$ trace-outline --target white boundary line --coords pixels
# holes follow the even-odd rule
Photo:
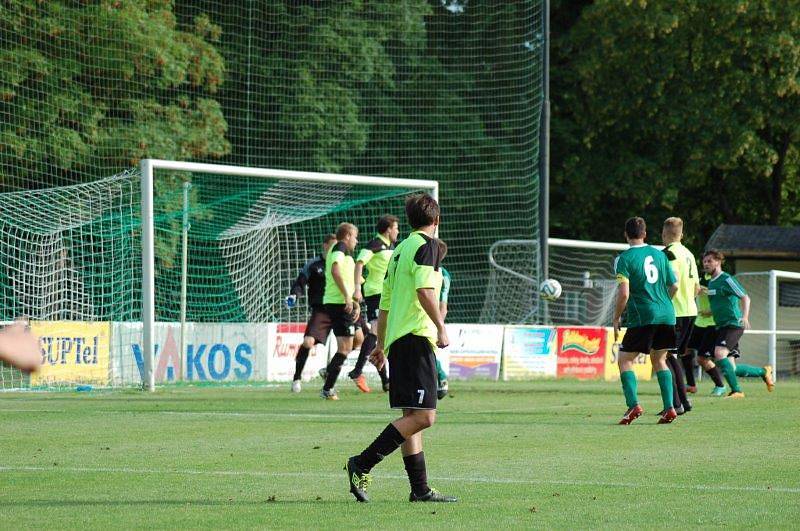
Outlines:
[[[696,484],[676,484],[623,482],[583,480],[531,479],[517,479],[491,478],[483,476],[473,476],[471,477],[430,477],[432,481],[490,484],[536,485],[587,486],[640,489],[655,489],[659,488],[680,489],[715,492],[751,492],[793,494],[800,493],[800,487],[772,486],[727,486]],[[342,474],[304,472],[211,470],[198,470],[186,469],[182,470],[126,468],[66,467],[0,466],[1,472],[53,472],[134,474],[214,476],[235,477],[239,476],[252,477],[295,477],[344,479]],[[407,480],[405,475],[379,474],[377,478],[393,480]]]

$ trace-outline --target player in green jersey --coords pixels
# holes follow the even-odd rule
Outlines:
[[[664,221],[662,231],[662,240],[665,246],[664,250],[678,282],[678,290],[672,298],[672,302],[676,315],[676,348],[670,351],[667,357],[667,363],[673,376],[674,395],[673,400],[676,412],[680,415],[691,410],[692,406],[687,396],[686,384],[684,377],[694,385],[693,360],[687,349],[697,312],[695,297],[699,290],[697,265],[693,254],[681,242],[683,235],[683,221],[677,217],[670,217]]]
[[[357,362],[354,368],[348,375],[362,392],[370,392],[362,372],[367,359],[377,343],[377,321],[380,301],[384,278],[392,255],[394,251],[399,233],[398,218],[392,215],[385,215],[380,217],[376,225],[377,234],[358,255],[355,265],[355,301],[366,303],[366,317],[368,322],[369,330],[362,344]],[[388,391],[388,376],[384,367],[378,372],[381,378],[383,390]],[[363,275],[365,266],[368,273],[365,281]]]
[[[350,223],[341,223],[338,227],[336,233],[337,242],[329,248],[325,263],[325,288],[323,298],[324,308],[330,319],[333,332],[337,342],[337,352],[331,359],[325,371],[325,380],[320,396],[328,400],[339,400],[334,386],[346,357],[353,349],[353,337],[355,333],[355,323],[359,318],[360,306],[354,302],[354,262],[352,253],[357,244],[358,228]]]
[[[442,286],[439,299],[439,307],[442,318],[444,320],[448,311],[448,301],[451,282],[451,276],[448,270],[441,266],[442,280]],[[437,356],[436,362],[437,378],[438,382],[437,393],[437,398],[442,399],[448,394],[449,390],[448,377],[443,369],[440,361]],[[442,261],[447,253],[447,244],[443,241],[438,239]]]
[[[717,332],[714,353],[715,362],[720,368],[731,389],[727,398],[743,398],[744,394],[738,382],[738,376],[759,377],[764,381],[770,393],[774,387],[771,366],[758,367],[737,363],[739,341],[744,332],[749,326],[750,299],[743,287],[735,278],[722,270],[724,255],[716,249],[710,249],[703,254],[703,268],[711,277],[708,283],[707,292]]]
[[[707,294],[707,288],[710,275],[704,273],[700,279],[701,289],[696,298],[698,314],[688,347],[696,353],[698,363],[715,384],[711,396],[720,397],[725,395],[726,389],[719,369],[713,361],[714,355],[714,347],[716,340],[716,329]],[[687,391],[696,392],[696,388],[692,390],[687,387]]]
[[[350,491],[360,503],[368,501],[366,490],[371,480],[369,473],[373,467],[398,448],[402,449],[403,459],[411,487],[410,502],[455,502],[455,498],[441,494],[428,486],[425,460],[422,445],[422,431],[433,425],[436,415],[437,398],[436,393],[435,347],[445,348],[449,340],[439,308],[438,300],[442,282],[439,245],[434,237],[439,224],[440,214],[438,203],[428,194],[417,194],[406,199],[406,209],[408,222],[414,230],[396,249],[388,268],[381,297],[378,324],[378,343],[370,358],[378,366],[382,366],[388,357],[390,381],[389,398],[391,408],[402,409],[402,416],[391,422],[373,442],[358,455],[349,458],[345,466]],[[389,353],[384,358],[384,349]]]
[[[659,424],[670,423],[678,416],[673,406],[673,388],[672,375],[666,361],[668,350],[675,347],[675,313],[671,300],[678,288],[675,275],[664,253],[644,243],[646,236],[646,223],[641,217],[627,219],[625,226],[625,237],[631,247],[619,255],[615,261],[615,272],[618,283],[617,298],[613,323],[615,335],[615,341],[621,327],[622,313],[626,313],[626,331],[620,350],[618,360],[621,381],[628,409],[619,424],[629,424],[642,415],[643,409],[638,401],[636,376],[633,370],[634,359],[641,353],[649,354],[659,383],[663,405],[663,411],[658,420]]]

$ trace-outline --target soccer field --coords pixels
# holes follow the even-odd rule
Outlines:
[[[314,382],[301,395],[292,395],[283,387],[174,387],[149,394],[132,391],[0,395],[0,453],[2,527],[21,528],[209,528],[359,528],[646,527],[706,526],[792,528],[800,521],[800,382],[781,382],[770,396],[759,380],[746,380],[744,401],[695,397],[695,410],[670,425],[655,425],[660,403],[656,382],[641,382],[640,395],[646,414],[629,427],[614,425],[626,408],[618,383],[563,381],[454,383],[451,396],[441,402],[438,423],[424,435],[430,485],[461,498],[457,504],[409,504],[409,488],[398,450],[375,469],[370,504],[357,504],[349,493],[342,466],[347,456],[361,451],[393,417],[384,394],[362,395],[342,384],[339,402],[321,402]]]

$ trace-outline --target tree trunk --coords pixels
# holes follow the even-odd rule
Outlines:
[[[787,153],[790,145],[790,136],[787,132],[783,137],[780,145],[778,149],[778,160],[775,165],[771,176],[770,205],[769,219],[772,225],[778,225],[780,218],[782,202],[782,187],[785,176],[784,170]]]

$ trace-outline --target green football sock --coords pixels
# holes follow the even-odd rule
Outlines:
[[[636,406],[638,403],[637,388],[637,380],[634,372],[630,370],[621,372],[620,377],[625,398],[627,407],[630,408]]]
[[[736,370],[730,360],[727,357],[719,360],[715,360],[715,362],[720,369],[725,379],[731,388],[732,392],[741,392],[741,391],[736,374]]]
[[[656,375],[658,380],[659,385],[662,398],[663,406],[665,410],[669,409],[673,407],[673,379],[671,371],[667,369],[665,370],[657,371]]]
[[[737,377],[762,377],[767,373],[763,367],[758,367],[750,365],[736,363],[735,373]]]
[[[439,359],[436,359],[436,367],[438,378],[439,384],[443,381],[447,380],[447,374],[444,372],[440,362]]]

